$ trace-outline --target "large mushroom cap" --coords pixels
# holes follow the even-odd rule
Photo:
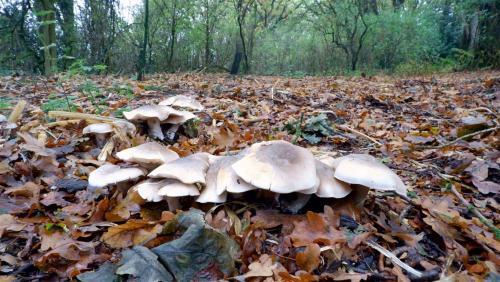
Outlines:
[[[200,103],[193,98],[182,95],[178,95],[176,96],[170,97],[167,99],[159,103],[159,105],[175,106],[185,108],[189,108],[200,111],[204,108]]]
[[[170,116],[161,123],[177,124],[181,124],[191,119],[196,118],[196,115],[188,111],[180,111],[173,109],[171,112]]]
[[[323,198],[342,198],[348,195],[351,191],[349,184],[340,181],[334,178],[334,169],[331,167],[320,161],[316,161],[316,168],[317,174],[320,180],[320,184],[316,192],[316,196]]]
[[[161,181],[162,185],[162,187],[158,192],[158,196],[174,197],[193,196],[197,196],[201,194],[196,186],[197,185],[190,184],[186,184],[176,180],[171,179],[168,179]]]
[[[113,132],[113,127],[111,124],[107,123],[94,123],[96,124],[91,124],[87,126],[83,129],[83,134],[92,134],[90,133],[97,134],[104,134],[108,133]]]
[[[246,192],[252,190],[258,189],[258,188],[246,182],[240,177],[239,177],[231,166],[237,161],[244,156],[239,154],[235,156],[226,156],[218,165],[219,169],[216,175],[215,179],[211,178],[207,178],[207,181],[215,181],[216,185],[216,189],[217,195],[221,195],[226,192],[235,193],[241,193]]]
[[[232,165],[232,167],[238,176],[247,182],[257,187],[279,193],[290,193],[309,189],[317,185],[315,160],[313,156],[307,149],[296,146],[284,141],[268,141],[254,144],[249,149],[246,156]]]
[[[89,174],[88,182],[90,187],[100,188],[104,187],[108,185],[114,184],[125,181],[134,179],[144,175],[146,173],[142,169],[136,168],[121,168],[120,166],[111,164],[105,164],[100,167]]]
[[[121,151],[116,154],[118,158],[124,161],[145,164],[157,165],[167,163],[175,160],[179,158],[177,153],[158,143],[154,142],[148,142],[135,147],[129,148]]]
[[[334,176],[339,180],[352,184],[359,184],[374,189],[388,191],[394,191],[399,194],[406,196],[407,189],[401,179],[390,169],[372,156],[365,154],[352,154],[341,158],[335,170]]]
[[[131,111],[123,112],[124,117],[129,120],[140,120],[157,119],[160,121],[166,120],[175,109],[168,106],[152,105],[145,105]]]
[[[205,177],[209,165],[208,162],[208,155],[204,153],[197,153],[195,154],[166,163],[160,166],[151,172],[148,176],[154,178],[167,178],[176,179],[186,184],[190,184],[199,183],[206,184]]]

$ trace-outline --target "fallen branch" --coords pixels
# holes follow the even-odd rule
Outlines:
[[[436,146],[418,146],[417,149],[441,149],[447,147],[456,143],[461,140],[463,140],[474,136],[479,135],[490,132],[499,130],[500,128],[500,127],[496,126],[497,127],[494,127],[478,131],[462,136],[444,144],[443,144]]]
[[[456,190],[455,186],[451,184],[451,190],[456,197],[461,201],[463,205],[465,205],[468,209],[470,211],[485,225],[494,233],[496,240],[500,240],[500,229],[496,226],[488,219],[482,215],[478,209],[467,201],[458,190]]]
[[[371,137],[359,131],[344,125],[335,125],[335,127],[340,129],[344,131],[348,131],[360,136],[369,140],[375,144],[379,146],[383,146],[383,144]]]
[[[92,121],[109,122],[118,121],[123,119],[114,118],[110,117],[106,117],[90,114],[74,112],[56,111],[49,111],[47,115],[51,118],[61,118],[76,119],[80,119]]]
[[[395,255],[377,243],[371,240],[368,240],[364,243],[378,251],[382,254],[388,258],[395,264],[406,270],[409,273],[414,276],[418,278],[422,278],[422,272],[419,271],[408,265],[402,261]]]
[[[26,100],[20,100],[13,109],[13,110],[9,116],[7,121],[10,123],[15,123],[18,121],[22,114],[27,104]]]

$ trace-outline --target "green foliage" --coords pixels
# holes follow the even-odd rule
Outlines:
[[[52,94],[48,96],[48,101],[43,103],[40,108],[45,112],[54,111],[76,111],[77,107],[76,103],[73,101],[77,98],[73,96],[62,97]]]
[[[129,111],[133,110],[131,108],[127,106],[128,107],[123,107],[116,110],[113,114],[116,118],[123,118],[124,116],[123,117],[123,112]]]
[[[11,107],[11,98],[5,97],[0,97],[0,109],[3,109]]]
[[[80,75],[101,74],[105,73],[106,69],[107,71],[107,66],[105,65],[97,64],[99,65],[90,66],[86,65],[85,60],[80,59],[74,62],[69,66],[67,74],[71,77],[71,76]]]
[[[116,84],[111,87],[110,91],[114,92],[121,96],[128,97],[126,98],[130,99],[134,98],[134,92],[131,84]]]
[[[302,125],[302,118],[299,120],[286,123],[284,128],[288,133],[304,139],[311,144],[317,144],[322,141],[322,137],[331,136],[334,132],[330,125],[328,118],[323,114],[319,114],[321,115],[311,117],[306,120],[304,125]]]
[[[106,103],[102,99],[102,94],[101,90],[94,82],[90,80],[86,80],[83,84],[80,85],[80,91],[90,100],[92,104],[96,109],[96,113],[100,114],[103,110],[100,106]]]

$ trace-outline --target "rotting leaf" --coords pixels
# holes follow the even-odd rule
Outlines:
[[[158,256],[147,248],[142,246],[135,246],[131,249],[128,249],[123,252],[123,257],[118,268],[116,270],[116,274],[122,275],[126,274],[134,276],[139,282],[155,282],[159,281],[166,282],[173,281],[173,277],[158,260]],[[183,281],[182,279],[177,281]]]
[[[297,266],[301,269],[306,271],[310,273],[318,267],[321,261],[320,258],[320,248],[318,244],[312,243],[305,248],[304,252],[298,253],[296,256],[296,260]]]
[[[117,266],[113,264],[108,262],[99,267],[97,271],[91,271],[80,274],[76,277],[82,282],[86,282],[107,281],[115,281],[119,278],[118,277],[115,273]]]
[[[101,239],[112,248],[126,248],[135,245],[143,244],[155,238],[162,230],[162,226],[153,222],[151,222],[140,220],[129,220],[129,221],[121,225],[110,227],[106,233],[104,233]]]

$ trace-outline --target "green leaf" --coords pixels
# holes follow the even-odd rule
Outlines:
[[[134,247],[123,252],[123,257],[116,271],[116,274],[122,275],[126,274],[134,276],[140,282],[154,282],[159,281],[166,282],[173,281],[173,277],[157,259],[158,257],[146,247],[142,246],[134,246]],[[107,280],[95,280],[98,281],[109,281]]]

